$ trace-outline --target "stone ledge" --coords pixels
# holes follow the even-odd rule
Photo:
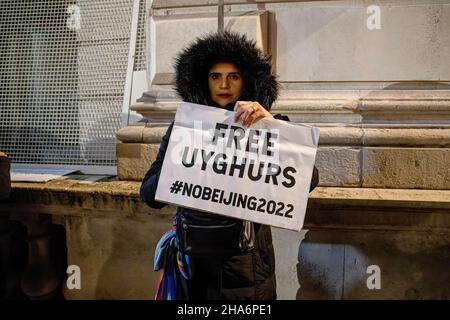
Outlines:
[[[421,189],[427,189],[446,190],[450,189],[450,148],[407,148],[379,147],[367,147],[362,149],[362,187],[371,188]]]
[[[159,144],[122,143],[121,143],[116,145],[117,165],[117,173],[120,180],[126,181],[133,180],[142,181],[151,164],[155,161],[159,148]]]
[[[362,183],[362,164],[360,160],[361,158],[361,148],[347,147],[334,147],[336,146],[328,147],[322,146],[318,148],[315,161],[315,164],[319,171],[319,185],[322,187],[361,187]]]
[[[364,204],[382,206],[395,206],[419,208],[435,208],[450,209],[450,190],[430,190],[408,189],[357,188],[323,187],[317,187],[310,195],[309,200],[324,202],[328,204],[342,204],[342,202],[359,205]],[[122,197],[127,196],[134,198],[139,198],[139,190],[142,182],[138,181],[111,181],[97,182],[90,184],[86,184],[57,179],[44,183],[18,182],[12,182],[12,192],[36,191],[47,192],[61,192],[77,194],[101,195]]]
[[[46,183],[12,183],[12,190],[9,203],[0,204],[0,211],[8,211],[18,214],[29,214],[33,213],[42,214],[49,214],[59,216],[103,216],[132,217],[140,214],[156,216],[165,220],[170,219],[176,210],[174,206],[169,205],[163,210],[158,210],[150,208],[140,199],[139,192],[141,182],[135,181],[119,181],[97,182],[89,185],[61,180],[53,180]]]
[[[419,208],[450,209],[450,190],[430,190],[408,189],[352,188],[326,187],[318,187],[310,194],[310,202],[314,202],[314,204],[335,205],[358,206],[364,205],[371,206],[390,207]]]
[[[415,146],[438,147],[450,147],[450,128],[432,128],[428,129],[422,128],[364,128],[363,125],[345,125],[347,126],[327,127],[318,126],[320,130],[319,145],[346,146]],[[167,129],[167,126],[154,127],[138,126],[131,126],[120,129],[117,133],[117,139],[122,142],[135,143],[160,143]]]
[[[320,173],[319,187],[355,187],[401,189],[423,189],[450,190],[450,171],[449,167],[450,153],[450,148],[435,147],[427,148],[418,148],[403,146],[378,147],[342,145],[320,145],[317,152],[316,165]],[[119,143],[117,147],[117,172],[120,180],[142,180],[149,167],[156,157],[160,144],[126,143]],[[436,143],[444,144],[448,140],[435,139]]]
[[[423,127],[431,126],[440,127],[450,127],[450,90],[288,90],[284,89],[280,91],[280,96],[271,109],[272,113],[288,114],[293,122],[305,123],[315,123],[321,125],[327,125],[339,123],[388,126],[405,125]],[[157,123],[163,122],[168,123],[173,118],[180,100],[172,90],[155,90],[157,91],[144,93],[141,99],[131,105],[131,109],[139,113],[145,118]]]
[[[317,187],[310,195],[305,222],[305,228],[386,229],[431,230],[450,229],[450,191],[442,190],[375,189],[365,188],[347,188]],[[8,211],[18,214],[25,214],[38,213],[65,216],[100,216],[132,217],[139,214],[152,215],[159,219],[170,221],[175,211],[175,206],[170,205],[161,210],[151,209],[140,200],[139,193],[141,182],[133,181],[121,181],[99,182],[89,185],[68,182],[63,180],[55,180],[45,183],[13,183],[10,203],[0,204],[0,211]]]
[[[355,188],[320,188],[315,189],[308,202],[308,210],[306,214],[304,228],[313,230],[318,229],[381,230],[422,232],[427,231],[441,231],[446,232],[450,231],[450,190],[425,190],[391,189]]]

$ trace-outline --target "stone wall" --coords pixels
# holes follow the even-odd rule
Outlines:
[[[320,187],[310,194],[304,230],[300,233],[272,228],[276,258],[276,268],[279,299],[406,299],[423,298],[448,299],[450,236],[450,191]],[[138,193],[140,182],[122,181],[105,181],[87,185],[65,180],[56,180],[46,183],[14,183],[10,203],[0,206],[0,211],[8,210],[11,221],[18,221],[27,226],[28,233],[39,234],[38,228],[48,217],[53,224],[64,226],[66,232],[67,264],[79,266],[81,274],[81,289],[69,289],[63,279],[64,296],[68,299],[153,299],[158,274],[152,270],[154,250],[159,239],[170,227],[175,207],[168,206],[162,210],[151,209],[140,201]],[[381,290],[369,290],[366,285],[368,277],[367,268],[376,264],[381,270]],[[46,281],[38,277],[34,292],[44,292],[48,286]],[[7,234],[1,227],[0,238],[4,239]]]
[[[46,183],[14,183],[10,203],[0,206],[0,212],[8,211],[10,220],[19,222],[28,227],[28,233],[32,232],[37,220],[48,217],[52,224],[63,226],[66,232],[67,265],[79,266],[81,274],[81,289],[69,289],[64,278],[62,288],[66,299],[153,299],[158,273],[153,271],[153,257],[157,241],[171,226],[171,222],[175,208],[169,205],[162,211],[150,209],[140,200],[138,192],[140,183],[116,181],[102,182],[87,185],[68,180],[57,180]],[[48,287],[44,271],[33,279],[37,292],[45,292]],[[52,265],[50,258],[46,263]]]
[[[405,81],[427,81],[446,82],[450,81],[450,67],[446,60],[450,53],[450,2],[429,0],[386,0],[374,2],[361,0],[355,1],[269,1],[259,0],[252,4],[243,1],[226,1],[225,12],[225,27],[234,30],[248,34],[264,45],[268,52],[273,55],[276,69],[280,81],[297,84],[301,87],[331,88],[378,87]],[[197,36],[215,30],[217,23],[214,18],[217,14],[216,3],[205,0],[192,1],[175,0],[171,1],[154,1],[149,31],[153,38],[150,74],[149,79],[156,79],[153,75],[172,73],[171,65],[173,58],[179,50]],[[151,87],[163,83],[150,83]]]

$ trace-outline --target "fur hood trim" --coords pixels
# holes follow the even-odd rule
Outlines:
[[[269,111],[277,97],[279,85],[275,77],[272,72],[270,57],[264,54],[256,47],[255,42],[247,39],[245,35],[241,35],[229,32],[225,32],[221,34],[216,33],[197,39],[181,52],[176,59],[174,67],[175,69],[175,90],[183,101],[200,104],[210,105],[214,104],[210,98],[208,83],[208,72],[213,65],[218,62],[230,62],[236,65],[240,70],[242,74],[244,82],[244,89],[240,100],[257,101]]]

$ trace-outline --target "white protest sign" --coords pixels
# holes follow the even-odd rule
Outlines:
[[[288,122],[264,117],[248,128],[234,122],[234,112],[212,107],[186,103],[181,103],[178,108],[160,176],[156,194],[156,200],[177,205],[264,224],[298,231],[302,229],[319,137],[319,129],[311,126],[293,124]]]

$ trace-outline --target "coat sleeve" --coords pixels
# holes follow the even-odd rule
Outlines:
[[[309,193],[315,189],[319,182],[319,172],[316,166],[314,165],[312,178],[311,181]],[[274,118],[279,120],[290,121],[289,117],[285,115],[277,114],[273,116],[275,117]]]
[[[0,200],[3,200],[8,198],[10,194],[11,187],[10,172],[10,160],[8,157],[4,156],[0,156]]]
[[[141,185],[140,190],[140,196],[143,201],[148,205],[153,208],[160,209],[164,207],[166,203],[159,202],[155,200],[155,197],[159,179],[162,166],[173,126],[173,121],[168,128],[162,140],[157,156],[155,160],[150,167],[145,176]]]

